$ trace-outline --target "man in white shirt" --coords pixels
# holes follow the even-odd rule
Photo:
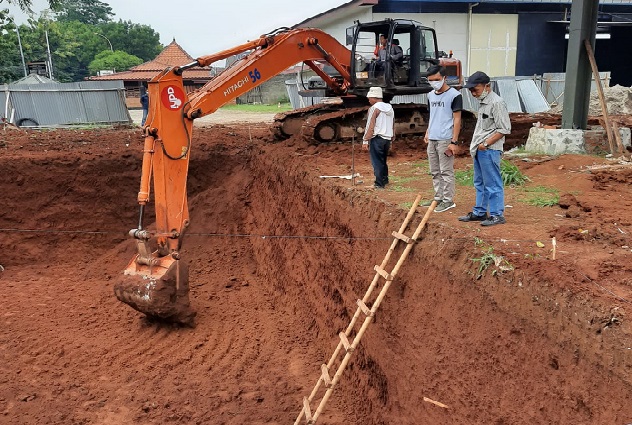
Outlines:
[[[388,178],[388,174],[387,157],[391,142],[394,140],[394,111],[391,105],[382,101],[383,97],[383,93],[381,87],[371,87],[367,95],[370,104],[372,105],[368,112],[367,122],[363,139],[363,148],[369,151],[375,177],[374,187],[377,189],[384,189],[385,185],[389,183]]]

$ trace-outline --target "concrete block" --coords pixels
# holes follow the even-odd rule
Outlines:
[[[610,149],[607,137],[607,134],[604,128],[600,126],[592,126],[591,128],[585,131],[585,148],[587,153],[599,155],[600,154],[610,153]],[[624,127],[620,127],[619,130],[624,147],[629,147],[631,142],[631,133],[630,128]]]
[[[565,129],[549,129],[532,127],[530,131],[525,147],[528,152],[540,153],[550,155],[571,154],[582,154],[586,153],[583,130]]]

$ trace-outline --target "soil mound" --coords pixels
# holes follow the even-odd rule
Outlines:
[[[603,91],[606,102],[609,115],[627,115],[632,114],[632,88],[618,85],[610,87],[604,87]],[[597,90],[596,89],[591,92],[589,107],[589,115],[597,116],[602,115],[602,109]],[[551,109],[550,113],[561,113],[563,109],[563,103],[559,103],[556,107]]]

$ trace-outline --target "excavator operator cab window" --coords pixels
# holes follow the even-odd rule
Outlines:
[[[420,54],[419,69],[421,75],[426,75],[429,67],[437,63],[437,54],[436,37],[434,32],[430,29],[422,29],[421,31],[420,44]]]
[[[386,87],[386,78],[387,64],[380,58],[382,47],[381,41],[384,37],[383,33],[388,33],[388,26],[372,27],[366,29],[362,28],[357,33],[353,50],[355,56],[354,58],[355,86],[360,87],[368,87],[375,86]]]
[[[353,44],[353,41],[356,29],[356,26],[351,26],[353,27],[348,27],[346,30],[346,40],[345,44],[348,46]]]
[[[390,87],[400,85],[409,85],[410,55],[412,35],[415,27],[407,26],[384,25],[369,25],[365,27],[352,27],[347,30],[353,29],[357,32],[353,48],[354,58],[353,69],[356,87],[369,87],[373,86]]]

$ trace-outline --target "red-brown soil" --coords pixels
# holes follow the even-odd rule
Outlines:
[[[0,424],[287,424],[293,421],[337,343],[337,333],[345,328],[374,274],[373,266],[381,262],[416,192],[432,194],[419,139],[399,141],[390,162],[392,185],[380,192],[364,187],[372,182],[368,154],[348,144],[312,147],[297,139],[271,145],[268,129],[216,126],[196,130],[189,179],[191,224],[182,255],[190,265],[191,304],[198,312],[195,329],[150,322],[115,298],[112,289],[135,249],[125,233],[137,224],[136,192],[138,188],[142,142],[136,129],[26,132],[10,130],[0,133],[1,201],[0,213],[0,326]],[[632,225],[632,167],[592,169],[588,166],[610,163],[596,156],[512,159],[531,180],[527,188],[557,188],[562,207],[536,207],[522,201],[533,193],[520,188],[506,188],[507,224],[488,228],[455,220],[473,205],[473,187],[458,186],[455,210],[432,215],[421,242],[415,245],[319,422],[325,424],[632,424]],[[485,252],[504,257],[508,270],[491,265],[478,273]],[[322,175],[350,174],[352,162],[364,183],[353,186],[350,180],[318,178]],[[456,168],[466,170],[472,160],[460,156]],[[424,397],[446,404],[448,409],[424,401]],[[557,241],[556,259],[552,259],[552,237]]]

